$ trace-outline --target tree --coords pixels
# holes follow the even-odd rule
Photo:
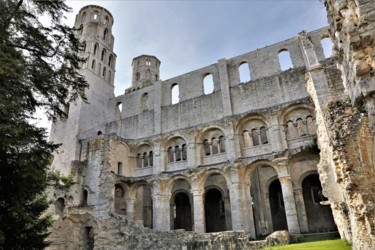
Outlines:
[[[53,151],[58,146],[47,142],[45,129],[35,126],[35,113],[37,108],[44,108],[51,119],[56,119],[64,116],[63,106],[79,97],[86,101],[84,91],[88,85],[83,76],[79,74],[79,68],[86,60],[79,55],[85,48],[74,35],[75,30],[63,24],[64,16],[71,9],[61,0],[46,1],[40,0],[0,0],[0,249],[42,249],[48,244],[44,241],[48,235],[48,228],[51,224],[51,219],[47,216],[42,216],[49,204],[44,193],[47,186],[47,172]],[[38,21],[40,16],[46,17],[50,23],[46,25]]]

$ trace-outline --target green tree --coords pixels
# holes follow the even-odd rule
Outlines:
[[[74,37],[75,30],[63,24],[64,16],[71,9],[61,0],[46,1],[42,0],[0,0],[0,249],[42,249],[48,244],[44,241],[48,235],[48,228],[51,224],[51,219],[47,216],[41,216],[48,206],[48,202],[44,193],[47,186],[47,171],[51,158],[51,154],[58,146],[47,142],[45,130],[34,125],[36,119],[35,114],[37,108],[44,108],[49,117],[55,119],[64,116],[63,106],[81,96],[86,101],[84,91],[88,85],[84,78],[78,71],[81,65],[85,60],[79,56],[85,47]],[[38,21],[41,16],[49,20],[47,25]]]

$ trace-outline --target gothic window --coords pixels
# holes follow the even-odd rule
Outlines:
[[[171,90],[171,103],[172,105],[175,104],[179,103],[180,99],[179,98],[179,87],[177,83],[176,83],[172,85]]]
[[[260,144],[259,139],[258,133],[257,129],[253,129],[252,132],[252,136],[253,144],[254,146],[258,146]]]
[[[293,66],[289,51],[285,49],[284,49],[280,51],[278,55],[279,60],[280,68],[282,71],[289,70],[287,69],[293,68]]]
[[[111,54],[109,55],[108,66],[112,66],[113,62],[113,55]]]
[[[93,51],[94,56],[96,56],[98,51],[99,45],[98,43],[95,43],[94,48],[94,53]]]
[[[103,67],[103,76],[105,79],[106,75],[106,67]]]
[[[214,89],[214,85],[213,78],[212,74],[209,74],[205,76],[203,81],[204,93],[205,95],[213,93]]]
[[[103,40],[106,41],[107,39],[108,33],[108,29],[105,29],[103,33]]]
[[[101,55],[101,59],[103,62],[106,56],[106,51],[107,50],[103,49]]]
[[[122,175],[123,169],[123,167],[122,162],[118,162],[118,166],[117,173],[118,175]]]
[[[241,63],[239,67],[240,81],[241,83],[248,82],[251,80],[250,75],[250,73],[249,64],[245,62],[244,62],[242,63]]]
[[[137,168],[141,168],[152,167],[153,165],[153,152],[149,149],[151,149],[150,146],[146,145],[143,145],[139,150],[137,156]]]

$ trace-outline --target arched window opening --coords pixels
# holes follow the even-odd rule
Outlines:
[[[111,54],[109,55],[108,66],[112,66],[113,62],[113,55]]]
[[[182,147],[182,159],[184,162],[187,158],[187,155],[186,144],[183,144]]]
[[[55,204],[55,213],[58,214],[62,214],[64,212],[65,206],[65,200],[63,198],[59,198],[55,201],[54,206]]]
[[[142,158],[140,153],[138,154],[137,155],[137,159],[136,157],[137,161],[137,168],[142,168],[142,164],[143,166],[142,162]]]
[[[108,16],[105,16],[104,23],[104,24],[108,24],[109,20]]]
[[[96,56],[98,51],[99,45],[98,43],[95,43],[94,48],[94,53],[93,51],[94,56]]]
[[[241,63],[239,67],[240,81],[241,83],[248,82],[251,80],[249,65],[248,63],[244,62],[242,63]]]
[[[151,62],[148,58],[146,61],[146,65],[149,66],[151,65]]]
[[[333,44],[330,38],[328,37],[321,39],[321,43],[323,50],[325,58],[328,58],[332,56],[333,52]]]
[[[181,151],[179,147],[180,146],[175,146],[175,156],[176,162],[181,161]]]
[[[222,193],[217,189],[216,188],[212,188],[207,191],[205,195],[205,212],[206,228],[206,233],[213,232],[227,231],[226,225],[225,210],[225,208],[224,201]]]
[[[187,231],[191,231],[192,229],[192,219],[191,206],[189,197],[186,193],[182,192],[180,192],[175,195],[174,199],[173,208],[173,229],[184,229]]]
[[[84,242],[84,249],[93,250],[94,248],[94,231],[92,227],[85,227],[84,230],[83,240]]]
[[[123,166],[122,162],[118,162],[117,174],[120,175],[122,175],[123,171]]]
[[[116,104],[118,109],[119,109],[120,112],[122,112],[122,102],[119,102]]]
[[[103,36],[103,40],[106,41],[107,40],[108,30],[109,29],[104,29]]]
[[[149,165],[147,153],[145,152],[143,155],[143,167],[148,167]]]
[[[106,75],[106,67],[103,67],[103,76],[105,79]]]
[[[139,80],[140,78],[140,72],[137,72],[136,75],[136,80]]]
[[[173,84],[171,90],[171,103],[172,105],[175,104],[179,103],[180,99],[179,98],[179,88],[178,84]]]
[[[98,11],[94,11],[92,17],[95,21],[96,20],[98,19],[98,15],[99,15]]]
[[[109,71],[108,69],[108,81],[111,82],[111,77],[112,79],[111,73],[110,69]]]
[[[274,231],[279,230],[288,230],[286,217],[285,208],[284,204],[282,191],[280,181],[277,179],[270,184],[269,189],[269,199],[271,211],[272,218],[273,228]]]
[[[282,71],[289,70],[287,69],[293,68],[293,65],[290,54],[288,50],[283,50],[279,52],[278,56],[279,60],[280,68]]]
[[[149,151],[150,147],[148,146],[142,146],[143,149],[140,149],[141,152],[137,154],[137,158],[136,156],[137,162],[137,168],[141,168],[152,167],[153,165],[153,151]]]
[[[142,112],[150,110],[149,109],[148,98],[148,96],[149,98],[148,93],[144,93],[141,98],[141,110]]]
[[[86,18],[86,12],[83,12],[81,18],[81,22],[84,22]]]
[[[99,63],[98,66],[98,74],[100,77],[101,69],[101,63]]]
[[[159,79],[159,78],[158,74],[155,74],[155,81],[158,81]]]
[[[101,55],[101,59],[103,62],[106,56],[106,51],[107,50],[103,49]]]
[[[305,122],[300,118],[296,120],[297,126],[297,128],[298,136],[302,136],[306,135],[306,129]]]
[[[87,190],[83,190],[82,197],[81,205],[84,206],[88,206],[88,192]]]
[[[214,89],[214,84],[212,74],[209,74],[204,77],[203,85],[204,89],[204,93],[205,95],[213,93]]]
[[[91,67],[94,72],[95,70],[95,60],[92,60],[92,62]]]
[[[250,136],[249,132],[245,130],[243,133],[244,146],[245,148],[249,148],[249,147],[253,146],[252,140],[252,136]]]

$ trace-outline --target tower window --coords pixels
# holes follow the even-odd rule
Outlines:
[[[245,62],[244,62],[240,64],[239,70],[240,78],[240,82],[249,82],[251,80],[250,75],[249,64]]]
[[[108,16],[105,16],[104,23],[105,24],[107,24],[109,20]]]
[[[136,75],[136,80],[139,80],[140,78],[140,72],[137,72]]]
[[[212,74],[208,74],[204,77],[203,84],[204,94],[209,94],[213,93],[214,88],[214,84]]]
[[[179,103],[180,99],[179,101],[179,87],[177,83],[176,83],[172,85],[171,90],[171,104],[175,104]]]
[[[107,40],[108,30],[109,29],[105,29],[103,33],[103,40],[106,41]]]
[[[105,79],[106,76],[106,67],[103,67],[103,74],[102,74]]]
[[[94,11],[93,15],[92,16],[93,19],[96,20],[98,19],[98,13],[99,15],[98,11]]]
[[[278,55],[279,58],[280,68],[282,71],[289,70],[287,69],[293,68],[293,66],[290,54],[288,50],[284,49],[285,50],[281,50]]]
[[[95,60],[92,60],[92,64],[91,67],[94,72],[95,69]]]
[[[151,65],[151,62],[148,58],[146,61],[146,65],[149,66]]]
[[[101,56],[101,60],[104,61],[106,54],[106,50],[104,49],[103,48]]]
[[[98,51],[99,44],[97,42],[94,46],[94,56],[96,56]]]
[[[328,37],[326,37],[321,40],[321,43],[323,50],[325,58],[328,58],[332,56],[332,52],[333,44],[330,38]]]
[[[113,57],[112,53],[109,57],[109,60],[108,65],[111,66],[112,66],[113,61]]]

